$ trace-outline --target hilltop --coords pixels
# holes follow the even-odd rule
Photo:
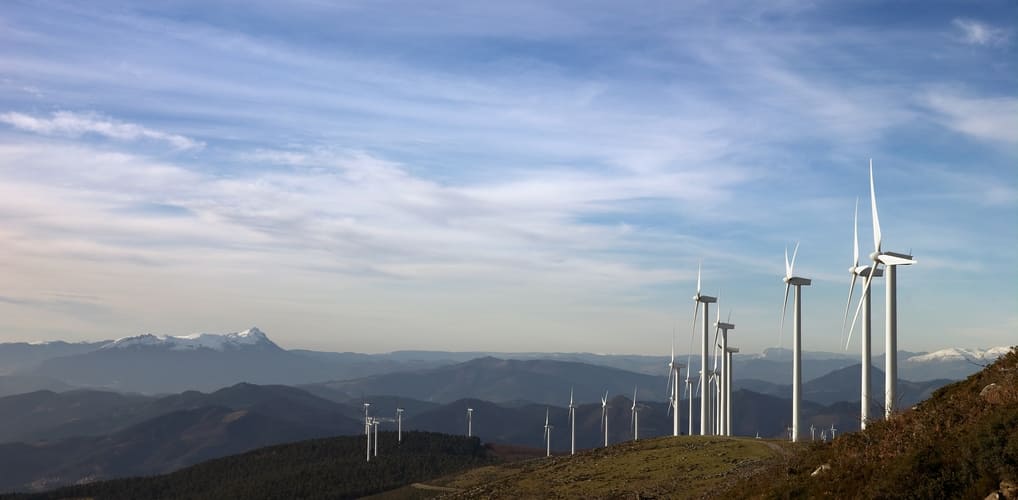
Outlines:
[[[751,491],[762,498],[803,497],[862,498],[910,497],[921,498],[981,498],[1000,490],[1005,498],[1018,498],[1018,409],[1018,349],[1013,349],[988,367],[964,380],[939,389],[928,399],[888,421],[874,422],[865,431],[842,435],[830,445],[814,445],[769,466],[732,488],[742,496]]]

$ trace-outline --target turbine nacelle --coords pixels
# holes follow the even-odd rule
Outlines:
[[[783,278],[783,281],[787,284],[793,286],[811,286],[811,279],[799,277],[791,276]]]
[[[735,329],[735,325],[731,323],[723,322],[718,322],[714,325],[718,328],[722,330],[731,330]]]
[[[692,297],[694,301],[701,303],[716,303],[718,299],[716,297],[698,294]]]
[[[894,266],[899,265],[908,265],[915,264],[917,261],[913,259],[912,255],[884,251],[879,253],[875,252],[870,255],[872,261]]]
[[[874,277],[879,277],[883,276],[883,270],[878,268],[873,272],[873,266],[866,265],[868,266],[854,266],[849,268],[849,273],[856,276],[864,277],[868,277],[872,273]]]

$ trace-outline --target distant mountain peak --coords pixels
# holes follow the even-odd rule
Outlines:
[[[152,334],[145,334],[121,338],[104,345],[101,349],[126,349],[159,348],[181,351],[204,349],[222,351],[233,349],[252,347],[261,347],[278,348],[278,346],[269,339],[267,335],[256,327],[252,327],[244,331],[224,334],[201,333],[182,336],[159,336]]]

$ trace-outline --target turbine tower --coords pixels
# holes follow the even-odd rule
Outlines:
[[[886,288],[886,305],[885,309],[886,319],[885,332],[886,336],[885,357],[885,419],[889,419],[895,411],[897,378],[897,315],[896,270],[897,266],[914,264],[918,261],[913,259],[912,255],[885,251],[881,247],[882,240],[875,194],[872,158],[870,164],[870,192],[874,242],[875,250],[870,256],[874,270],[878,269],[879,265],[883,264],[885,269],[884,275]],[[867,294],[875,273],[871,273],[867,278],[863,287],[863,295]],[[853,319],[853,327],[865,302],[860,301]]]
[[[862,317],[861,338],[861,385],[860,428],[864,430],[869,419],[869,405],[871,384],[870,380],[871,368],[871,296],[869,290],[863,290],[860,299]],[[850,289],[844,313],[842,330],[847,326],[847,317],[852,301],[855,285],[859,277],[868,278],[872,273],[875,278],[883,275],[883,271],[870,265],[860,266],[859,258],[858,225],[858,198],[856,202],[854,221],[854,263],[849,269],[851,276]],[[848,334],[845,349],[847,350],[850,344],[855,324]]]
[[[549,418],[549,411],[546,407],[546,420],[544,428],[544,435],[546,442],[546,456],[550,457],[550,443],[551,431],[554,427],[550,425]]]
[[[568,417],[570,428],[570,454],[575,456],[575,413],[576,407],[574,404],[573,392],[573,388],[571,388],[570,393],[570,399],[568,409]]]
[[[689,371],[687,369],[687,376],[685,380],[685,391],[687,395],[688,399],[689,414],[688,419],[688,434],[686,435],[693,436],[693,402],[692,381],[689,375]]]
[[[366,457],[368,462],[370,462],[371,454],[371,440],[371,423],[369,415],[369,411],[370,403],[363,403],[365,415],[364,421],[365,423],[365,432],[367,440],[367,446]]]
[[[794,276],[794,265],[799,244],[797,243],[790,263],[788,259],[787,246],[785,250],[785,261],[786,273],[784,278],[785,286],[784,302],[779,330],[779,344],[784,321],[790,287],[795,287],[793,307],[793,402],[791,437],[791,441],[799,442],[800,409],[802,393],[801,343],[802,327],[802,301],[801,286],[811,286],[811,279]]]
[[[472,437],[472,418],[473,408],[467,408],[467,437]]]
[[[725,387],[724,409],[725,419],[725,424],[723,430],[724,435],[731,436],[732,416],[731,402],[732,398],[732,383],[733,363],[732,365],[733,354],[739,352],[739,348],[728,345],[725,349],[726,361],[725,365],[726,371],[724,375]]]
[[[673,412],[673,436],[678,436],[680,432],[679,429],[680,424],[679,411],[680,393],[679,389],[680,377],[680,372],[684,365],[675,362],[675,334],[673,329],[671,358],[668,364],[669,370],[668,391],[670,394],[668,412]],[[687,385],[689,380],[687,375]]]
[[[697,283],[696,295],[692,297],[695,302],[693,325],[694,331],[699,311],[700,304],[703,304],[703,316],[701,334],[702,339],[701,350],[701,358],[699,388],[701,399],[700,411],[701,435],[707,435],[709,425],[708,416],[708,406],[706,403],[709,397],[708,388],[708,378],[706,373],[708,353],[709,309],[709,304],[717,302],[717,297],[702,295],[701,290],[701,266],[698,266]]]
[[[605,395],[601,398],[602,406],[602,414],[601,421],[602,427],[604,431],[604,446],[607,447],[608,445],[608,416],[606,412],[607,408],[607,400],[608,392],[606,389]]]
[[[715,323],[716,328],[715,339],[716,347],[720,348],[722,354],[721,358],[721,378],[719,388],[720,397],[719,404],[719,413],[720,415],[717,435],[730,435],[730,405],[731,387],[730,383],[731,369],[731,352],[728,351],[728,331],[734,329],[735,325],[731,323],[731,310],[727,322],[720,322],[720,307],[718,307],[717,319]],[[716,342],[718,337],[720,337],[720,345]]]
[[[396,409],[396,416],[398,431],[398,442],[401,442],[402,426],[402,416],[404,409],[400,407]]]
[[[637,387],[634,387],[634,394],[632,402],[631,413],[631,426],[633,430],[633,437],[634,441],[638,441],[638,422],[637,399]]]

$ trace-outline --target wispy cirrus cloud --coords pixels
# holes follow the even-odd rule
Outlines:
[[[75,137],[93,134],[120,141],[152,140],[166,143],[178,150],[199,150],[205,147],[204,143],[184,136],[152,129],[138,124],[119,121],[93,113],[78,113],[66,111],[56,111],[48,117],[31,115],[18,112],[7,112],[0,115],[0,121],[19,129],[45,135],[55,135]]]
[[[961,41],[968,44],[988,46],[1001,45],[1005,44],[1009,41],[1010,33],[1005,29],[995,27],[987,23],[965,18],[954,18],[951,23],[961,32]]]
[[[948,91],[931,91],[921,98],[921,103],[934,112],[934,116],[943,125],[954,130],[980,139],[1013,145],[1018,144],[1018,98],[1009,96],[1001,97],[971,97]]]

